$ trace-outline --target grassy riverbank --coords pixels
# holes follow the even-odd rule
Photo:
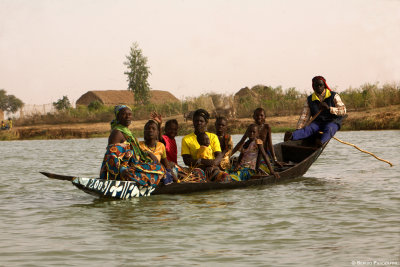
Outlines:
[[[2,130],[0,133],[0,140],[24,140],[47,139],[93,138],[98,137],[107,137],[110,129],[109,123],[99,122],[94,123],[76,123],[54,124],[40,124],[25,126],[17,126],[10,130]],[[393,105],[387,107],[363,110],[361,111],[349,111],[348,116],[341,130],[377,130],[400,129],[400,105]],[[298,119],[298,115],[292,115],[290,116],[276,116],[268,117],[267,120],[272,127],[273,132],[283,132],[289,130],[294,130]],[[239,119],[233,119],[229,121],[229,132],[232,134],[242,134],[248,125],[253,122],[251,118],[241,118]],[[164,118],[164,121],[174,118],[178,120],[179,124],[179,135],[185,135],[193,130],[191,121],[184,122],[183,114]],[[133,122],[130,128],[140,138],[143,134],[143,127],[147,120],[138,120]],[[209,121],[209,131],[214,131],[214,120]]]

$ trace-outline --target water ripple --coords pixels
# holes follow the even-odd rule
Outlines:
[[[3,155],[14,155],[5,158],[0,169],[0,225],[3,230],[0,240],[1,262],[6,266],[30,265],[34,266],[53,265],[72,266],[151,266],[155,265],[180,266],[194,265],[213,266],[350,266],[352,260],[376,259],[395,260],[399,252],[400,199],[398,195],[400,188],[398,151],[400,147],[399,131],[384,131],[380,132],[338,132],[339,138],[356,144],[393,162],[395,166],[391,168],[380,162],[349,147],[332,140],[325,151],[304,176],[289,182],[237,190],[219,191],[181,195],[160,196],[122,201],[99,200],[78,190],[68,182],[48,179],[37,172],[44,171],[70,175],[97,176],[106,143],[106,138],[73,140],[27,141],[1,142]],[[282,134],[273,134],[274,143],[282,139]],[[387,140],[391,140],[390,146],[385,146]],[[84,154],[85,160],[79,157]]]

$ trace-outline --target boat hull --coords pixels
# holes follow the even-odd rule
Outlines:
[[[104,179],[69,176],[55,174],[44,172],[40,172],[50,178],[71,181],[74,186],[87,193],[102,198],[127,199],[136,197],[140,197],[163,194],[184,194],[211,190],[234,189],[261,185],[272,184],[281,182],[299,177],[306,173],[309,168],[316,160],[325,148],[326,144],[319,148],[311,146],[304,146],[302,142],[292,141],[277,144],[274,146],[278,159],[287,163],[285,167],[276,170],[279,174],[280,178],[276,178],[272,175],[254,175],[250,180],[244,181],[237,181],[226,183],[211,182],[203,183],[174,183],[166,186],[160,185],[155,188],[139,186],[134,181],[103,180]]]

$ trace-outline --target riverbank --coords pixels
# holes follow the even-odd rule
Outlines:
[[[107,137],[110,131],[110,127],[109,123],[77,123],[75,124],[56,124],[52,125],[48,124],[25,126],[21,127],[17,126],[10,130],[2,130],[0,133],[0,140],[24,140],[47,139],[95,138],[98,137]],[[360,111],[349,111],[348,116],[341,130],[377,130],[400,129],[400,105],[395,105],[382,108]],[[267,117],[267,121],[272,127],[272,132],[284,132],[290,130],[294,130],[298,119],[298,115],[294,116]],[[253,122],[252,118],[242,118],[238,119],[233,119],[229,121],[229,132],[233,134],[239,134],[243,133],[248,125]],[[169,119],[177,119],[179,124],[179,135],[184,135],[192,131],[192,121],[184,121],[183,115],[179,115],[166,118],[164,118],[164,122]],[[143,128],[147,120],[141,120],[132,122],[130,129],[139,137],[143,135]],[[214,120],[210,120],[209,127],[210,132],[214,130]]]

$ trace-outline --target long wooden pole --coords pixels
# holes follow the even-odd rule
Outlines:
[[[378,157],[372,153],[365,150],[361,149],[355,145],[344,141],[339,139],[334,136],[331,137],[341,143],[352,146],[353,147],[364,153],[371,155],[377,159],[386,163],[388,163],[392,168],[393,164],[392,163],[386,160],[382,159]],[[319,115],[322,111],[322,109],[320,109],[317,114],[314,115],[308,122],[305,127],[311,124]],[[321,131],[320,133],[322,133]]]
[[[319,112],[315,114],[307,123],[304,127],[308,126],[319,116],[322,111],[322,109],[318,111]]]
[[[341,143],[352,146],[360,151],[364,153],[366,153],[373,156],[374,157],[379,160],[387,163],[392,167],[393,165],[392,163],[386,160],[382,159],[378,157],[372,153],[364,150],[362,149],[361,149],[355,145],[344,141],[339,139],[334,136],[332,138],[336,140]]]
[[[353,147],[364,153],[368,154],[374,157],[379,160],[389,164],[391,168],[394,165],[390,162],[386,160],[382,159],[378,157],[372,153],[365,150],[361,149],[355,145],[344,141],[334,136],[332,138],[336,140],[341,143],[352,146]],[[306,126],[310,125],[313,120],[315,120],[322,111],[322,108],[319,112],[310,119]]]

